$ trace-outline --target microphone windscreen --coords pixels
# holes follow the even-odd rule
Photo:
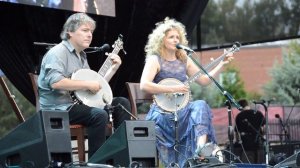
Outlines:
[[[106,51],[104,50],[109,50],[110,49],[110,45],[109,44],[105,44],[101,47],[102,49],[102,50]]]

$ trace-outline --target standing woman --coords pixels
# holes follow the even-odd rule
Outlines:
[[[182,82],[186,81],[188,77],[192,76],[200,70],[187,55],[185,51],[175,48],[177,44],[187,45],[186,32],[183,24],[173,19],[166,18],[163,22],[158,23],[156,27],[148,37],[148,41],[145,47],[146,57],[145,64],[141,78],[140,85],[141,90],[145,91],[152,94],[167,93],[182,93],[189,92],[189,87],[183,84],[170,86],[157,84],[162,80],[166,78],[174,78],[179,80]],[[210,108],[206,102],[202,100],[197,100],[195,101],[190,101],[185,107],[178,111],[178,140],[179,144],[175,148],[175,139],[174,114],[170,113],[165,113],[157,104],[153,103],[147,115],[146,120],[151,120],[155,121],[156,125],[157,143],[156,143],[159,154],[159,159],[166,167],[175,162],[175,151],[178,151],[178,163],[181,168],[187,159],[199,154],[195,152],[197,148],[200,149],[208,142],[216,144],[216,139],[212,121],[213,116]],[[209,73],[212,77],[216,76],[223,66],[233,59],[232,55],[229,55],[212,69]],[[206,75],[202,75],[195,81],[200,85],[208,85],[211,81]]]

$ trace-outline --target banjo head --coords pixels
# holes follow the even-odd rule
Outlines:
[[[171,113],[182,109],[183,108],[188,104],[190,96],[190,93],[188,92],[186,93],[165,93],[155,94],[154,96],[154,100],[158,106],[167,112],[171,112]],[[182,82],[176,79],[171,78],[167,78],[162,80],[157,84],[170,86],[174,85],[178,85],[183,84]]]
[[[97,81],[101,84],[101,89],[95,94],[87,90],[78,90],[74,92],[75,97],[81,102],[86,105],[93,107],[104,108],[105,104],[110,104],[112,103],[113,95],[110,87],[108,83],[101,75],[94,71],[89,69],[80,69],[73,74],[71,78],[73,80],[86,80]]]

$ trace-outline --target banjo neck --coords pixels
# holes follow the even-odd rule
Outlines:
[[[108,56],[105,61],[102,65],[98,72],[103,78],[107,72],[111,67],[113,63],[109,56]],[[122,38],[123,38],[121,34],[120,34],[118,38],[118,39],[113,46],[114,49],[113,50],[111,53],[116,54],[118,54],[121,49],[123,49],[122,45],[123,46]]]
[[[237,41],[231,48],[216,59],[210,63],[205,66],[204,68],[205,70],[209,70],[211,69],[224,59],[229,53],[233,53],[239,50],[240,45]],[[186,80],[184,83],[184,85],[189,85],[193,82],[200,76],[202,71],[200,70]]]

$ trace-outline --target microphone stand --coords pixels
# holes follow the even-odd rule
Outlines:
[[[261,102],[263,103],[254,103],[257,104],[261,104],[264,108],[265,112],[266,128],[266,132],[265,130],[266,134],[265,149],[266,154],[265,158],[266,156],[266,165],[270,164],[269,163],[269,128],[268,109],[266,105],[265,106],[265,102]]]
[[[242,108],[236,101],[232,96],[232,95],[225,90],[214,78],[210,75],[209,74],[196,60],[192,57],[191,52],[188,52],[188,55],[197,66],[210,78],[210,80],[214,82],[214,83],[222,94],[224,95],[227,100],[226,99],[225,105],[227,106],[228,116],[228,136],[230,145],[229,148],[230,153],[232,153],[233,145],[233,138],[234,140],[233,133],[233,129],[231,116],[232,112],[231,107],[232,103],[238,110],[242,110]],[[230,165],[232,161],[232,156],[230,154]],[[194,50],[193,52],[195,53]]]
[[[282,124],[284,131],[286,137],[289,143],[291,142],[290,138],[290,134],[288,133],[287,129],[289,129],[289,123],[290,117],[296,104],[296,101],[295,101],[290,111],[286,120],[285,121],[285,126],[282,122]],[[297,89],[298,93],[298,98],[300,94],[300,89],[299,88]]]
[[[115,106],[113,106],[109,104],[107,104],[104,106],[104,110],[109,114],[109,121],[112,127],[112,133],[114,133],[114,127],[113,123],[112,114],[113,113],[115,108],[120,107],[133,118],[136,120],[140,119],[139,118],[135,116],[130,112],[122,105],[119,103]]]
[[[174,94],[173,95],[175,99],[175,100],[175,110],[173,114],[174,114],[174,119],[175,135],[175,142],[174,146],[175,156],[175,162],[170,165],[171,167],[175,167],[179,168],[180,167],[178,163],[178,161],[179,151],[175,148],[178,148],[179,144],[179,139],[178,135],[179,137],[178,130],[178,112],[177,108],[179,105],[176,100],[178,99],[176,99],[178,96],[182,96],[181,95],[176,93]]]
[[[249,121],[244,120],[244,121],[247,125],[248,126],[253,130],[256,134],[255,142],[259,142],[259,139],[261,139],[264,143],[265,139],[260,132],[260,128],[258,131]]]
[[[176,100],[175,98],[175,105],[176,107],[174,114],[174,118],[175,132],[175,148],[174,146],[175,152],[175,165],[176,163],[178,168],[179,167],[178,162],[178,153],[179,151],[175,149],[178,148],[179,144],[178,129],[178,111],[177,109],[178,105],[176,101]],[[177,97],[178,95],[175,94],[175,97],[176,99]]]
[[[111,125],[112,129],[112,133],[114,133],[114,126],[112,116],[113,111],[115,107],[109,104],[106,104],[104,107],[104,109],[107,113],[108,111],[109,117],[109,122]]]
[[[286,145],[288,145],[289,150],[287,150],[291,153],[293,152],[293,148],[291,144],[292,144],[291,141],[289,131],[288,133],[289,127],[289,122],[291,114],[292,113],[294,108],[296,104],[296,101],[295,101],[290,111],[286,120],[285,121],[285,125],[282,120],[280,120],[281,122],[282,128],[284,132],[285,136],[285,141]],[[300,94],[300,89],[299,88],[297,89],[298,93],[298,98]]]
[[[136,120],[139,120],[139,118],[134,115],[125,108],[122,104],[118,103],[116,106],[108,105],[108,104],[103,108],[109,112],[113,112],[113,109],[119,107],[123,108],[121,109],[123,110],[127,113],[133,118]]]
[[[136,120],[139,120],[139,118],[134,115],[130,112],[122,105],[119,103],[118,104],[116,107],[120,106],[123,110],[129,114],[130,116]]]
[[[290,140],[289,135],[286,128],[286,124],[284,124],[280,116],[278,115],[278,119],[281,126],[282,131],[284,135],[284,138],[285,144],[289,144],[288,143]],[[283,144],[282,139],[280,136],[281,144],[282,145]],[[276,117],[277,119],[277,116],[275,116]]]
[[[226,107],[227,105],[228,119],[228,132],[229,146],[229,150],[231,154],[232,152],[233,154],[233,148],[234,130],[232,124],[232,112],[231,108],[232,110],[231,104],[227,99],[225,102]],[[233,156],[230,154],[229,157],[229,163],[231,164],[233,160]]]

